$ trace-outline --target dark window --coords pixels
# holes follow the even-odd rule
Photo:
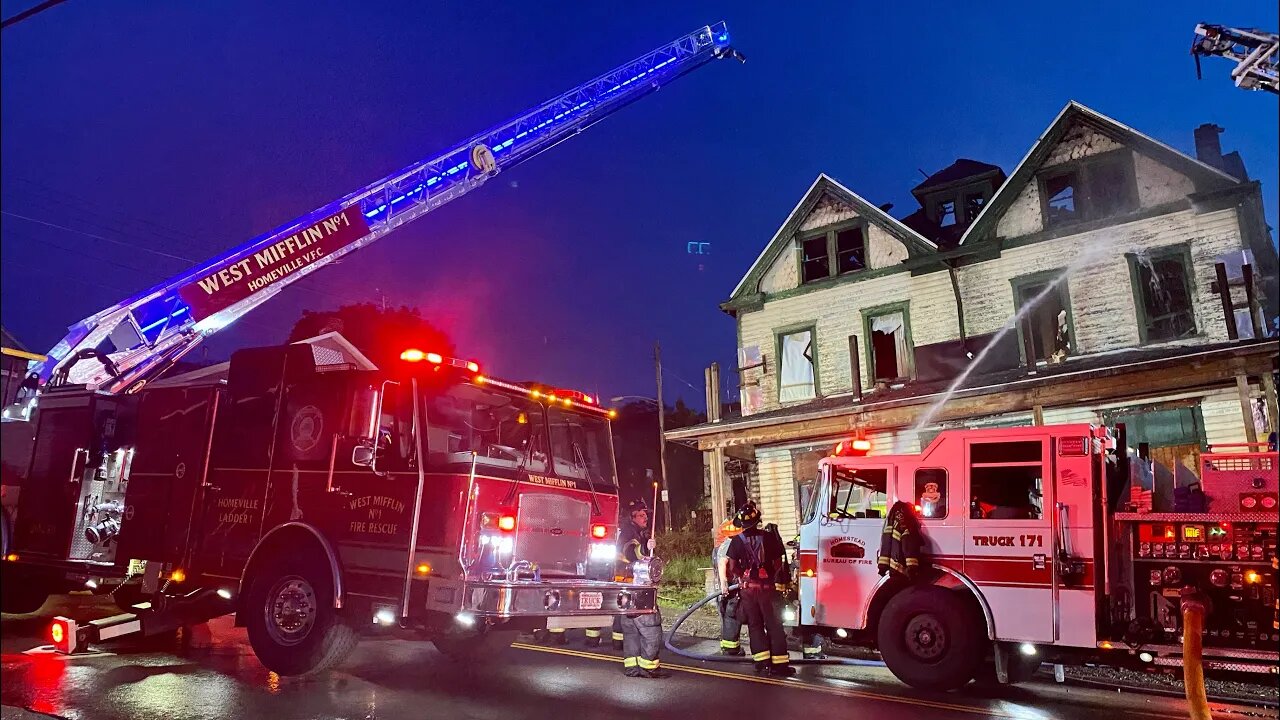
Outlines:
[[[975,519],[1012,520],[1039,519],[1043,513],[1043,469],[1042,444],[1036,440],[1009,442],[977,443],[970,446],[970,518]]]
[[[1076,173],[1072,172],[1049,177],[1044,183],[1046,197],[1047,217],[1047,224],[1052,225],[1070,221],[1077,216],[1077,195],[1078,177]]]
[[[947,470],[939,468],[929,468],[927,469],[918,469],[915,474],[915,500],[920,509],[921,515],[926,518],[945,518],[947,514]]]
[[[836,233],[837,273],[842,274],[858,270],[865,269],[865,246],[862,228],[851,228]]]
[[[965,217],[966,223],[970,223],[977,217],[985,203],[986,199],[984,195],[980,194],[967,194],[965,197]]]
[[[1065,283],[1059,284],[1056,290],[1049,290],[1047,282],[1022,284],[1016,287],[1016,305],[1020,308],[1035,302],[1019,329],[1021,333],[1029,333],[1035,360],[1060,360],[1070,353],[1070,334]]]
[[[884,516],[887,502],[887,471],[883,469],[851,468],[837,468],[832,469],[832,480],[829,515],[833,518],[879,518]]]
[[[828,254],[827,237],[824,235],[802,241],[802,282],[806,283],[827,277],[831,274]]]
[[[938,223],[940,227],[948,227],[956,224],[956,220],[955,205],[954,201],[949,200],[938,203],[937,216]]]
[[[901,311],[870,317],[871,341],[871,368],[873,382],[884,381],[892,381],[908,377],[909,373],[908,357],[909,353],[905,313]]]
[[[1090,218],[1101,218],[1132,210],[1135,206],[1128,170],[1128,164],[1121,157],[1091,164],[1086,168],[1089,192],[1088,201]]]
[[[1150,341],[1159,341],[1175,339],[1195,335],[1196,329],[1188,278],[1183,256],[1179,254],[1154,258],[1139,255],[1135,257],[1137,290],[1143,311],[1145,340]]]

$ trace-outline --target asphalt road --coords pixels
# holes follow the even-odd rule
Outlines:
[[[911,691],[881,668],[816,666],[802,668],[797,679],[783,680],[756,677],[747,666],[705,663],[664,655],[663,664],[674,676],[664,680],[624,678],[619,658],[609,651],[587,650],[579,644],[551,648],[520,642],[495,654],[490,663],[470,668],[453,664],[427,643],[391,638],[366,639],[341,668],[317,679],[281,678],[263,668],[253,655],[243,632],[223,619],[211,623],[212,645],[201,649],[186,648],[174,637],[110,646],[109,652],[70,658],[38,652],[48,620],[53,614],[102,615],[101,601],[91,598],[57,598],[35,616],[5,616],[0,629],[0,696],[4,719],[40,717],[31,713],[78,719],[149,718],[269,718],[273,720],[324,718],[551,718],[581,720],[596,718],[766,718],[892,716],[896,720],[935,718],[1091,718],[1103,713],[1138,718],[1185,718],[1183,701],[1036,682],[1021,687],[932,694]],[[1275,717],[1274,711],[1221,705],[1214,714],[1226,718]]]

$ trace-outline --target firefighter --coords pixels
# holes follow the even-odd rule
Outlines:
[[[740,598],[748,627],[751,650],[757,673],[785,677],[793,676],[796,670],[790,666],[786,635],[779,616],[778,603],[789,582],[789,571],[784,548],[776,533],[766,532],[759,527],[761,518],[760,511],[753,502],[749,502],[735,515],[735,523],[744,530],[731,540],[727,551],[729,576],[737,580],[740,590]]]
[[[731,539],[743,531],[731,518],[724,521],[717,529],[716,546],[713,550],[712,555],[716,590],[720,593],[718,604],[721,620],[720,654],[728,656],[743,656],[746,652],[741,648],[740,639],[742,623],[738,618],[739,612],[740,596],[737,588],[731,592],[725,591],[732,583],[728,575],[728,562],[727,552]]]
[[[657,679],[670,677],[670,673],[660,668],[659,652],[661,647],[662,629],[660,614],[655,606],[654,613],[631,616],[621,616],[618,620],[623,638],[624,674],[630,677],[641,677]],[[628,505],[629,522],[620,531],[619,540],[621,561],[627,565],[625,575],[632,576],[634,563],[651,559],[656,544],[649,527],[650,511],[644,500],[633,500]]]

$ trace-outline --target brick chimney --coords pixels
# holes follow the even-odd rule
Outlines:
[[[1220,142],[1219,134],[1223,132],[1223,128],[1211,123],[1205,123],[1196,128],[1194,132],[1196,155],[1199,160],[1217,169],[1223,169],[1224,165]]]

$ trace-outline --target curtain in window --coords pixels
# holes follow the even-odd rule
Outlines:
[[[812,331],[804,331],[782,336],[779,401],[786,402],[810,399],[815,397],[815,391],[812,342]]]
[[[903,313],[897,312],[875,317],[872,320],[872,332],[877,331],[887,335],[892,335],[895,343],[895,349],[897,377],[904,378],[908,376],[907,354],[909,349],[907,345]]]

